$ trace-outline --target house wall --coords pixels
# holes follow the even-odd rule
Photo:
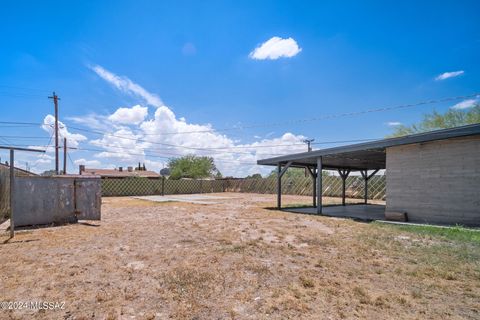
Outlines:
[[[387,148],[386,157],[387,172],[386,177],[387,192],[386,199],[386,211],[407,211],[409,221],[416,222],[439,224],[460,224],[468,226],[480,226],[480,136],[468,137],[451,139]]]

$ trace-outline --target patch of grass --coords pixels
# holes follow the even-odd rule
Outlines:
[[[314,281],[312,279],[305,276],[300,276],[300,281],[303,287],[306,288],[314,288],[315,286]]]
[[[408,225],[386,224],[375,222],[374,223],[378,225],[382,225],[382,227],[393,228],[397,230],[410,232],[426,236],[438,237],[450,240],[461,242],[467,242],[480,245],[480,230],[472,229],[465,228],[461,226],[448,227],[444,227],[421,225]]]

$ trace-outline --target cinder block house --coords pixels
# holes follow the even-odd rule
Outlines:
[[[405,212],[411,222],[438,224],[459,224],[469,226],[480,226],[480,124],[459,127],[358,144],[344,146],[259,160],[257,164],[277,166],[278,200],[277,206],[281,209],[281,177],[288,167],[306,167],[314,180],[314,192],[313,207],[302,211],[320,214],[354,216],[358,214],[369,215],[373,218],[383,218],[386,212]],[[345,179],[351,172],[360,171],[365,180],[365,204],[361,206],[345,206],[345,201],[341,207],[323,207],[321,198],[322,180],[320,172],[325,169],[337,170],[342,178],[345,187]],[[381,169],[386,169],[386,206],[367,205],[368,179]]]

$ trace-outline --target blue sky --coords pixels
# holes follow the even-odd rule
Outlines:
[[[139,161],[147,161],[147,166],[156,170],[164,165],[164,157],[184,153],[214,154],[224,174],[239,175],[267,170],[249,164],[265,156],[305,150],[299,143],[305,137],[328,141],[381,138],[393,130],[387,123],[415,123],[426,112],[433,110],[445,111],[462,100],[398,110],[300,123],[285,123],[292,120],[313,118],[453,96],[469,95],[480,91],[480,38],[479,3],[475,1],[374,2],[306,1],[105,1],[52,2],[23,1],[3,3],[0,15],[0,96],[2,100],[1,121],[14,121],[43,123],[53,111],[52,102],[47,97],[54,89],[60,97],[60,117],[66,127],[65,134],[80,149],[95,149],[100,151],[70,150],[69,170],[75,172],[78,164],[107,167],[131,165]],[[1,144],[47,145],[50,137],[49,128],[39,126],[0,127]],[[290,53],[275,59],[253,59],[253,51],[275,36],[284,41],[291,38],[298,49],[283,41]],[[29,163],[33,170],[42,171],[53,167],[50,148],[47,156],[19,155],[19,166]],[[194,134],[185,132],[219,129],[270,123],[283,123],[279,125]],[[158,98],[160,103],[150,101],[129,86],[114,84],[112,76],[142,88],[142,92]],[[457,75],[436,81],[440,74],[459,71]],[[224,153],[191,148],[224,148]],[[71,129],[69,127],[100,131],[103,135]],[[263,145],[293,145],[273,148],[259,148]],[[11,136],[37,136],[43,139],[15,138]],[[129,108],[113,116],[119,108]],[[1,152],[2,162],[7,154]]]

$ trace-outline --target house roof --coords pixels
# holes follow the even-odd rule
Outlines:
[[[293,167],[316,166],[317,158],[322,157],[322,166],[326,169],[351,169],[355,170],[378,169],[385,169],[386,163],[386,148],[396,146],[412,144],[467,136],[480,135],[480,124],[474,124],[454,128],[438,130],[394,138],[383,139],[370,142],[348,145],[313,151],[293,154],[259,160],[256,162],[260,165],[275,165],[291,162]]]
[[[34,173],[17,167],[15,167],[16,174],[20,174],[27,175],[36,176],[38,175]],[[10,168],[10,166],[3,163],[0,163],[0,169],[5,170],[9,170]]]
[[[80,175],[95,175],[105,177],[145,177],[149,178],[154,177],[160,177],[160,175],[154,171],[140,170],[136,170],[132,171],[124,170],[121,171],[117,169],[99,169],[85,168]]]

